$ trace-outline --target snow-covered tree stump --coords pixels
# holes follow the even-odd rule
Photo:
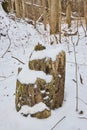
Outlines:
[[[15,99],[16,106],[16,110],[18,111],[20,110],[22,106],[27,105],[33,107],[34,105],[42,102],[43,103],[50,109],[48,110],[49,109],[44,109],[44,111],[43,111],[38,114],[36,113],[32,114],[32,116],[35,116],[40,114],[40,118],[45,118],[51,115],[50,110],[51,109],[54,109],[59,107],[63,105],[62,104],[64,96],[64,92],[65,74],[65,52],[60,50],[61,49],[55,50],[53,49],[48,51],[46,48],[45,50],[41,51],[34,51],[33,55],[32,55],[30,60],[29,62],[29,66],[26,67],[19,73],[16,86],[16,101]],[[42,113],[45,113],[45,116],[41,117],[41,113],[43,115]],[[52,56],[51,54],[52,52]]]

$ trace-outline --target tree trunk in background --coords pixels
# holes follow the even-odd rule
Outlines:
[[[43,13],[44,24],[44,28],[46,31],[46,23],[47,25],[46,18],[46,1],[44,0],[42,0],[43,11],[44,15]]]
[[[11,11],[13,14],[14,10],[14,0],[11,0]]]
[[[57,34],[55,33],[59,32],[59,10],[58,12],[59,8],[59,0],[50,0],[50,34]]]
[[[31,3],[32,8],[32,12],[34,23],[34,28],[36,28],[36,14],[35,9],[36,7],[34,5],[34,0],[32,0]]]
[[[25,18],[25,0],[22,0],[22,4],[23,14],[23,18]]]
[[[68,25],[68,27],[71,27],[71,2],[69,1],[67,2],[66,13],[66,22]]]
[[[20,12],[19,8],[20,2],[19,0],[15,0],[15,2],[16,14],[17,17],[20,17]]]
[[[59,40],[61,44],[61,19],[62,21],[61,16],[61,0],[59,0]]]
[[[86,26],[86,31],[87,29],[87,1],[85,0],[84,1],[84,14]]]

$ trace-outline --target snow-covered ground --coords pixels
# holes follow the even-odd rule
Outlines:
[[[0,130],[51,130],[52,127],[60,120],[64,117],[66,117],[53,129],[56,130],[86,130],[87,128],[87,37],[85,37],[84,31],[82,27],[79,27],[80,40],[79,41],[78,45],[75,47],[76,51],[76,57],[78,65],[78,76],[79,98],[79,108],[77,113],[76,110],[76,84],[75,79],[76,81],[75,68],[75,61],[73,44],[71,42],[70,37],[62,37],[62,43],[61,48],[63,48],[66,52],[66,67],[65,88],[65,95],[63,105],[61,108],[52,111],[52,114],[50,118],[40,120],[35,118],[31,118],[30,116],[26,117],[24,117],[19,113],[16,112],[15,105],[15,97],[16,81],[18,74],[17,75],[18,69],[18,67],[22,67],[25,65],[22,63],[28,64],[30,54],[32,53],[35,45],[39,43],[40,43],[46,46],[46,48],[49,48],[58,49],[58,45],[54,42],[55,43],[51,46],[50,47],[49,40],[50,40],[49,36],[49,32],[44,30],[42,25],[36,25],[39,27],[37,27],[41,33],[40,33],[36,30],[35,30],[33,26],[28,24],[22,20],[18,19],[14,20],[9,17],[3,10],[0,3]],[[78,38],[74,36],[73,41],[75,42]],[[21,61],[24,63],[19,62],[16,58],[17,58]],[[82,110],[84,114],[79,114]]]

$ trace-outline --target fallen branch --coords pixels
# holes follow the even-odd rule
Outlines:
[[[13,58],[20,62],[20,63],[25,64],[24,62],[17,58],[13,56],[10,56]]]
[[[66,118],[66,116],[65,116],[59,120],[50,130],[53,130],[62,120]]]
[[[0,76],[0,78],[6,78],[6,76]]]
[[[13,74],[14,75],[10,75],[6,77],[7,76],[0,76],[0,78],[4,78],[0,80],[1,81],[3,81],[15,75]]]
[[[77,35],[78,32],[77,31],[72,33],[64,32],[64,36],[73,36]]]
[[[77,16],[71,15],[71,20],[80,20],[80,17]],[[62,16],[66,16],[66,13],[62,12],[61,13]],[[81,17],[83,19],[85,17]]]
[[[80,119],[87,119],[86,117],[77,117]]]

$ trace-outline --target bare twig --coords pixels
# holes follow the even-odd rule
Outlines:
[[[34,51],[35,50],[33,50],[30,55],[29,58],[29,62],[30,60],[30,59]]]
[[[80,81],[82,85],[83,83],[83,79],[81,75],[82,74],[78,74],[80,75]]]
[[[8,38],[9,42],[9,46],[8,47],[1,57],[0,58],[3,58],[8,51],[11,45],[11,39],[8,33],[8,32],[10,28],[10,21],[9,24],[9,28],[7,28],[7,34],[6,34]],[[5,26],[6,28],[6,25]]]
[[[76,111],[78,111],[78,66],[77,62],[76,53],[75,43],[73,41],[73,37],[71,37],[71,41],[73,45],[74,52],[75,64],[75,69],[76,81]]]
[[[61,118],[50,130],[53,130],[62,120],[66,118],[66,116],[65,116]]]
[[[79,32],[77,32],[77,36],[78,36],[76,44],[77,46],[79,42]]]
[[[87,67],[87,65],[86,64],[82,64],[76,63],[80,66]],[[66,61],[66,62],[71,64],[75,64],[75,62],[70,61]]]
[[[54,34],[55,39],[57,44],[58,44],[58,39],[56,35]]]
[[[25,64],[24,62],[17,58],[13,56],[10,56],[13,58],[20,62],[20,63]]]
[[[70,55],[70,51],[69,42],[69,37],[66,37],[66,40],[68,52]]]
[[[78,97],[78,99],[84,103],[86,106],[87,104],[85,101]]]
[[[36,22],[39,22],[43,16],[44,14],[43,12]]]
[[[77,36],[78,36],[76,44],[77,46],[79,42],[79,36],[78,25],[78,19],[77,21]]]
[[[78,82],[74,79],[71,79],[76,83]]]
[[[85,35],[85,38],[87,36],[86,31],[86,30],[83,25],[81,20],[81,25],[84,31]]]
[[[7,35],[10,43],[8,47],[1,57],[0,58],[3,58],[8,51],[11,45],[11,40],[8,34]]]

